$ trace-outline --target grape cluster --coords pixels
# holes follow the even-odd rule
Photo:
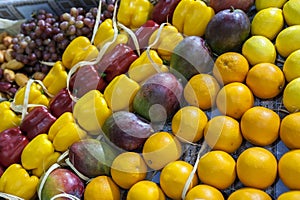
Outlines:
[[[32,18],[21,24],[21,32],[15,36],[12,41],[13,45],[13,51],[12,55],[16,60],[25,64],[25,66],[22,70],[28,75],[31,75],[35,72],[42,72],[46,74],[50,69],[50,66],[42,64],[40,61],[51,62],[57,62],[55,61],[60,60],[65,49],[73,39],[79,36],[84,36],[91,39],[98,11],[98,8],[92,8],[87,11],[82,8],[78,8],[72,7],[69,13],[67,12],[59,16],[55,16],[51,13],[44,10],[39,10],[32,14]],[[102,0],[101,15],[100,23],[108,18],[112,18],[114,9],[115,0]]]

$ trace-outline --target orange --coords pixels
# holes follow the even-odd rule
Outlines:
[[[121,187],[125,189],[128,189],[133,185],[139,181],[140,181],[146,178],[147,168],[147,166],[144,161],[140,154],[133,152],[125,152],[120,154],[113,160],[111,168],[111,176],[114,181]]]
[[[213,74],[222,86],[232,82],[244,82],[246,76],[249,69],[249,65],[247,60],[242,54],[235,52],[226,52],[217,57],[213,69]]]
[[[176,161],[171,162],[164,167],[161,172],[160,177],[160,185],[163,191],[166,195],[172,199],[176,200],[180,200],[185,184],[193,169],[192,165],[184,161],[180,160]],[[194,174],[193,178],[189,186],[189,189],[193,188],[194,186],[198,184],[198,179],[196,174]]]
[[[204,184],[200,184],[192,188],[187,194],[185,198],[185,200],[195,200],[199,199],[212,200],[224,200],[224,198],[221,192],[217,189],[209,185]]]
[[[254,98],[252,93],[251,91],[245,84],[237,82],[233,82],[226,85],[220,90],[217,96],[216,101],[217,107],[222,114],[227,115],[236,119],[239,119],[243,114],[246,111],[253,106],[254,102]]]
[[[300,122],[300,112],[295,112],[297,113],[292,113],[284,117],[281,122],[280,127],[280,137],[282,141],[288,148],[293,149],[300,149]]]
[[[120,198],[120,190],[118,186],[116,184],[110,177],[106,176],[102,175],[104,176],[99,176],[94,178],[86,185],[84,193],[84,200],[119,200]]]
[[[184,97],[187,102],[191,105],[196,106],[204,110],[210,109],[211,107],[215,105],[215,99],[220,87],[217,80],[212,76],[208,74],[197,74],[192,77],[188,82],[184,88]]]
[[[232,153],[234,152],[241,146],[243,138],[240,130],[240,126],[238,121],[231,117],[227,116],[216,116],[209,120],[204,130],[204,134],[205,140],[210,147],[215,150],[222,150],[228,153]]]
[[[235,160],[231,157],[231,155],[223,151],[219,151],[217,150],[215,151],[211,151],[207,153],[200,158],[199,163],[197,168],[197,172],[198,176],[201,181],[201,182],[222,190],[227,188],[232,185],[235,180],[236,176],[236,164]]]
[[[277,66],[271,63],[261,63],[252,67],[249,71],[246,78],[246,83],[247,85],[251,90],[255,96],[263,99],[267,99],[275,97],[281,93],[281,92],[284,88],[285,82],[285,78],[284,74],[281,69]]]
[[[279,135],[280,122],[280,118],[279,115],[272,110],[271,109],[260,106],[255,106],[246,111],[243,115],[240,122],[241,127],[241,131],[244,138],[251,143],[258,146],[264,146],[272,144],[278,137]]]
[[[289,151],[282,156],[279,160],[278,165],[278,172],[279,176],[282,181],[289,189],[294,190],[300,190],[300,181],[299,183],[300,177],[300,149],[296,149],[298,150],[293,150]]]
[[[160,187],[155,183],[151,181],[147,180],[142,180],[133,185],[129,190],[127,194],[126,200],[142,200],[140,199],[147,200],[165,200],[165,196]]]
[[[180,158],[182,151],[181,145],[177,138],[173,135],[167,132],[157,132],[150,136],[145,142],[142,150],[142,154],[144,159],[146,163],[151,169],[158,170],[162,169],[165,165]]]
[[[197,107],[193,106],[185,106],[177,111],[177,113],[173,116],[171,125],[172,131],[178,138],[184,142],[186,141],[189,142],[196,142],[200,140],[203,136],[203,132],[208,119],[206,115],[202,110]]]
[[[277,199],[278,200],[295,200],[300,199],[300,191],[289,191],[285,192],[279,195]]]
[[[282,97],[283,104],[287,110],[291,113],[297,112],[300,111],[300,97],[299,99],[300,93],[300,77],[299,77],[297,78],[296,78],[287,84],[283,92],[283,99]]]
[[[272,198],[265,192],[259,189],[252,188],[246,187],[245,187],[237,190],[230,194],[227,200],[272,200]]]
[[[242,152],[239,156],[237,160],[237,175],[239,179],[245,186],[252,187],[259,189],[265,189],[272,185],[276,179],[277,171],[277,161],[274,155],[268,150],[261,147],[250,147]]]

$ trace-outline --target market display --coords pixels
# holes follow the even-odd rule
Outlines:
[[[300,199],[300,124],[300,0],[243,0],[239,1],[225,0],[163,0],[151,2],[147,0],[100,0],[98,8],[85,9],[72,7],[70,11],[57,16],[44,10],[33,11],[32,17],[21,24],[19,34],[11,35],[4,31],[0,35],[0,199],[21,200],[50,200],[54,199],[91,200],[125,200],[147,199],[151,200],[178,199],[194,200],[198,199],[227,200],[253,199],[260,200],[279,200]]]

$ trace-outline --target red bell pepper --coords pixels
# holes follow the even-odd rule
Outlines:
[[[5,169],[4,167],[0,165],[0,179],[2,175],[4,173]]]
[[[21,127],[15,127],[4,130],[0,134],[0,165],[4,167],[7,167],[15,163],[20,163],[21,159],[21,154],[24,148],[29,142],[29,141],[19,128]]]
[[[95,65],[95,67],[99,74],[105,74],[105,76],[103,77],[107,84],[108,83],[115,77],[121,74],[123,74],[127,72],[132,62],[138,58],[138,57],[132,49],[127,45],[123,44],[119,44],[115,46],[115,48],[104,55],[100,62]]]
[[[106,83],[101,74],[101,72],[99,76],[99,74],[94,67],[94,66],[89,65],[79,68],[74,74],[71,78],[70,81],[70,90],[72,94],[73,95],[79,98],[91,90],[98,89],[96,90],[103,91],[107,84]]]
[[[174,11],[180,0],[160,0],[154,7],[152,13],[152,18],[150,18],[159,24],[161,24],[165,22],[168,22],[172,24],[172,19]]]
[[[72,112],[73,108],[73,107],[75,104],[75,103],[70,96],[70,94],[67,89],[68,88],[64,88],[51,99],[49,103],[49,109],[51,113],[54,117],[59,118],[63,113],[68,112]]]
[[[25,133],[28,139],[31,140],[38,135],[43,133],[47,133],[52,124],[56,121],[56,118],[51,114],[47,108],[42,106],[38,106],[38,107],[33,108],[25,117],[20,126],[21,131]]]
[[[139,46],[141,50],[145,50],[147,48],[149,41],[149,39],[153,32],[159,28],[159,24],[152,20],[148,20],[145,24],[138,28],[135,32],[135,34],[139,43]],[[135,49],[135,46],[131,37],[130,38],[128,42],[128,46],[132,48],[133,49]]]

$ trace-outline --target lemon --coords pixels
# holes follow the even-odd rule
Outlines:
[[[255,65],[259,63],[274,63],[277,55],[276,52],[275,46],[273,44],[268,38],[264,36],[256,35],[257,36],[253,36],[246,40],[242,47],[242,53],[246,58],[251,65]]]
[[[289,82],[298,77],[300,77],[300,50],[296,50],[288,56],[284,63],[283,67],[283,71],[287,82]]]
[[[225,189],[232,185],[236,178],[236,162],[230,154],[223,151],[215,150],[216,151],[211,151],[207,153],[200,158],[199,163],[197,168],[197,172],[198,176],[202,183],[204,183],[212,186],[218,189]]]
[[[292,25],[294,26],[290,26],[282,30],[277,36],[275,42],[275,46],[279,54],[284,57],[288,57],[290,54],[296,50],[300,49],[300,25]]]
[[[142,200],[140,199],[147,200],[165,200],[165,196],[160,187],[155,183],[151,181],[147,180],[142,180],[133,185],[129,190],[127,195],[126,200]]]
[[[252,188],[248,187],[244,187],[244,188],[237,189],[237,190],[230,194],[227,200],[272,200],[272,198],[265,192],[259,189]]]
[[[286,2],[283,7],[283,12],[284,18],[286,22],[289,26],[296,25],[300,25],[300,0],[290,0]]]
[[[209,185],[203,184],[199,184],[191,189],[187,194],[185,200],[207,199],[212,200],[224,200],[224,198],[221,192],[217,189]]]
[[[251,34],[254,35],[261,35],[266,37],[272,41],[283,28],[284,24],[284,18],[282,13],[282,9],[278,8],[270,7],[272,8],[267,8],[259,11],[254,17],[251,23]]]
[[[300,181],[299,183],[300,175],[300,151],[298,148],[297,150],[293,150],[289,151],[286,153],[279,159],[278,164],[278,172],[279,176],[282,181],[289,189],[294,190],[300,190]]]
[[[288,0],[255,0],[255,6],[257,11],[259,11],[263,9],[271,7],[282,8],[283,6],[287,1]]]
[[[279,195],[280,196],[276,199],[279,200],[293,200],[300,199],[300,191],[288,191],[286,192],[285,192]]]
[[[283,104],[288,111],[291,112],[291,113],[300,111],[300,77],[298,78],[297,78],[288,83],[285,88],[283,94]]]

